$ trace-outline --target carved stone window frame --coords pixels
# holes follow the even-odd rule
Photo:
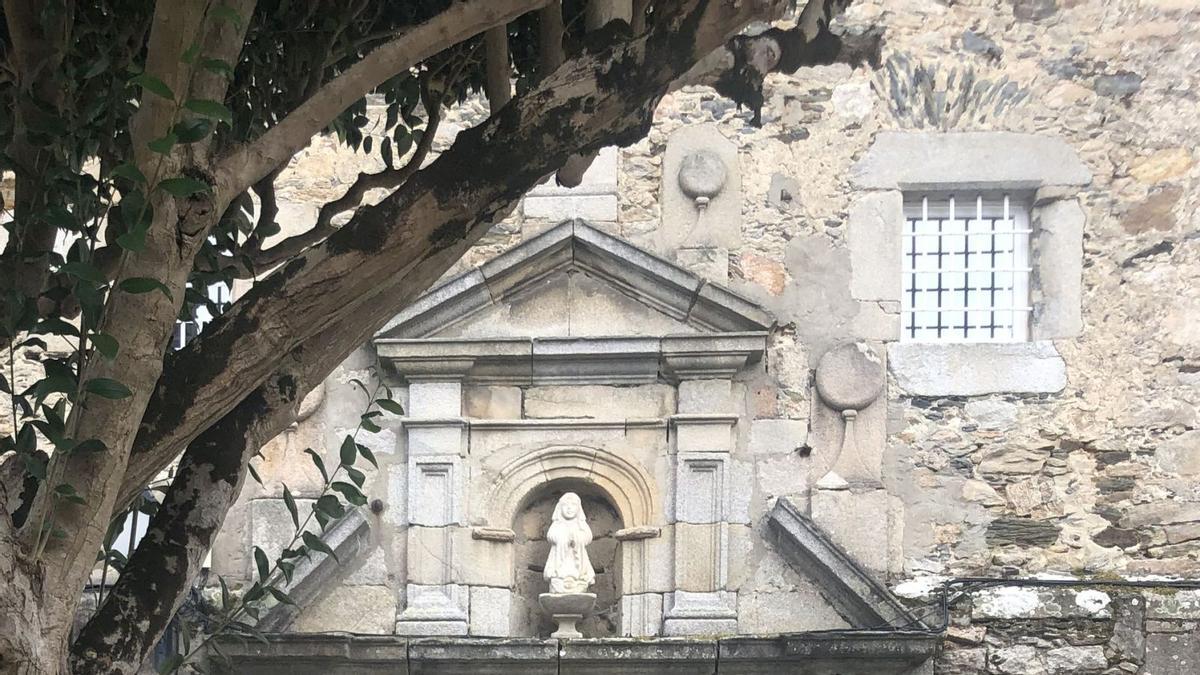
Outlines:
[[[892,132],[881,132],[869,150],[852,169],[851,185],[856,192],[849,211],[847,234],[851,263],[851,296],[862,302],[878,302],[883,311],[898,314],[902,289],[903,204],[906,192],[1003,191],[1030,195],[1032,232],[1032,316],[1029,341],[1010,343],[899,343],[899,318],[885,336],[873,335],[887,341],[889,367],[903,391],[914,396],[981,395],[996,393],[1055,393],[1067,385],[1066,367],[1053,341],[1077,337],[1082,329],[1082,240],[1085,217],[1078,198],[1079,190],[1091,182],[1091,173],[1067,143],[1055,137],[1009,132]]]

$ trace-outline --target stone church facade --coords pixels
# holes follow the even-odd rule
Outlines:
[[[322,484],[304,449],[334,457],[367,401],[352,380],[391,387],[407,414],[381,419],[382,432],[359,436],[379,460],[364,489],[370,502],[324,534],[341,562],[319,557],[291,582],[300,608],[280,607],[263,619],[271,643],[229,646],[238,672],[439,672],[1188,673],[1200,671],[1200,245],[1197,237],[1200,15],[1187,0],[940,2],[854,2],[846,21],[849,30],[881,29],[885,62],[877,72],[834,65],[769,78],[761,123],[705,87],[669,93],[646,140],[599,154],[579,188],[538,187],[439,284],[387,325],[305,400],[298,423],[267,447],[213,550],[211,570],[233,583],[253,578],[252,546],[275,553],[292,537],[283,484],[304,504]],[[588,641],[556,641],[538,604],[551,508],[566,490],[580,494],[593,534],[596,611],[579,625]],[[329,143],[309,147],[281,180],[282,224],[300,230],[370,162]],[[463,127],[482,113],[468,102],[460,113]]]

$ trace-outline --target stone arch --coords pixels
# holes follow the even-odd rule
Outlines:
[[[609,496],[619,513],[626,528],[649,526],[656,521],[658,498],[652,480],[641,467],[611,452],[602,449],[577,446],[558,446],[545,448],[522,456],[503,467],[499,472],[490,494],[488,514],[492,525],[509,528],[527,497],[534,494],[539,486],[552,482],[575,480],[593,484]]]

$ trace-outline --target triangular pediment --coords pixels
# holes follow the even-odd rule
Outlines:
[[[727,289],[614,236],[578,220],[567,221],[430,290],[376,334],[376,339],[643,336],[757,332],[768,330],[774,321],[764,309]]]

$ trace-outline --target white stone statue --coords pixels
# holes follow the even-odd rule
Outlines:
[[[595,580],[595,573],[585,547],[592,541],[592,533],[587,523],[579,495],[568,492],[559,499],[552,516],[552,522],[546,534],[551,547],[542,576],[549,581],[549,593],[539,594],[539,601],[544,610],[557,622],[559,628],[550,636],[557,638],[582,638],[575,624],[593,609],[596,595],[586,591]]]
[[[586,547],[592,540],[592,534],[583,511],[580,497],[571,491],[561,497],[555,508],[547,535],[551,549],[545,565],[543,577],[549,581],[549,592],[554,594],[575,593],[585,593],[595,580],[595,573],[590,561]]]

